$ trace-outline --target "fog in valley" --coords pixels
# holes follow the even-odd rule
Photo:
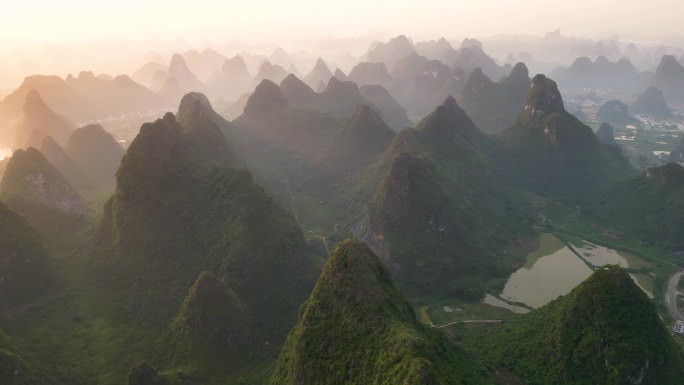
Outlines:
[[[684,376],[684,34],[679,27],[684,10],[683,2],[493,0],[224,2],[197,0],[191,3],[123,0],[107,4],[69,0],[58,2],[17,2],[3,5],[0,27],[0,383],[14,385],[185,385],[514,384],[543,385],[629,384],[678,385]]]

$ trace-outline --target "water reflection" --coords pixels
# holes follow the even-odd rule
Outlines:
[[[634,255],[617,251],[579,240],[573,247],[583,257],[580,258],[561,242],[558,238],[551,234],[546,233],[541,235],[539,248],[528,255],[525,264],[511,275],[500,296],[505,300],[522,303],[534,308],[540,307],[561,295],[566,294],[592,274],[592,270],[586,263],[597,266],[608,264],[613,264],[636,269],[648,266],[648,263]],[[646,274],[632,274],[632,278],[652,299],[652,278]],[[489,304],[506,308],[508,304],[500,306],[494,303]]]

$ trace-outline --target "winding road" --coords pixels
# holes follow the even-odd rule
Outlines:
[[[681,309],[677,305],[677,297],[684,294],[679,291],[678,285],[680,278],[684,277],[684,270],[680,270],[680,271],[670,276],[667,282],[667,288],[665,296],[666,305],[672,317],[676,320],[684,320],[684,314]]]

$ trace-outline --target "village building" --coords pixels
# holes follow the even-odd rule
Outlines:
[[[673,328],[673,331],[677,334],[684,334],[684,321],[680,320],[678,320],[675,324]]]

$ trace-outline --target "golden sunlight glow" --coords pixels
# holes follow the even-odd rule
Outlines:
[[[559,28],[565,33],[576,36],[610,32],[621,34],[665,35],[680,32],[679,19],[684,12],[684,3],[680,0],[639,1],[631,0],[606,0],[599,3],[591,0],[558,1],[540,0],[426,0],[422,1],[360,0],[335,1],[323,0],[282,1],[278,0],[231,1],[196,0],[187,2],[154,0],[121,0],[109,3],[85,0],[4,1],[0,25],[0,43],[17,39],[34,41],[57,40],[86,41],[101,38],[160,38],[211,39],[232,38],[241,40],[310,38],[314,35],[356,36],[380,31],[390,35],[402,33],[419,38],[432,38],[450,34],[455,37],[492,35],[503,32],[513,34],[538,34]]]

